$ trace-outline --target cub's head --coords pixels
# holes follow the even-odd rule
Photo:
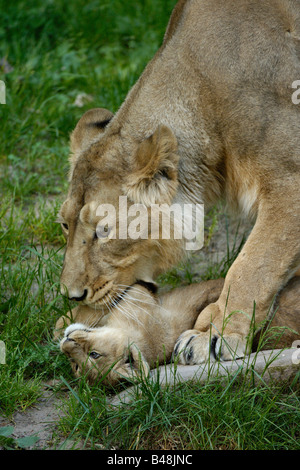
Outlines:
[[[152,281],[161,272],[178,260],[182,252],[182,240],[168,240],[161,236],[161,225],[156,231],[156,236],[150,236],[151,217],[149,208],[154,204],[171,203],[177,190],[177,145],[175,137],[169,128],[160,125],[147,139],[127,138],[123,129],[113,123],[112,115],[108,110],[96,109],[87,112],[80,120],[71,137],[71,152],[70,186],[67,200],[63,204],[59,213],[59,218],[67,243],[63,269],[61,277],[61,291],[71,299],[80,300],[94,308],[113,305],[123,291],[137,280]]]
[[[120,381],[125,379],[132,379],[149,373],[149,367],[141,353],[134,344],[128,344],[128,338],[124,335],[120,329],[104,327],[98,328],[88,328],[82,324],[73,324],[68,327],[60,344],[61,351],[69,357],[74,374],[78,377],[85,375],[91,384],[98,380],[107,385],[114,385]]]

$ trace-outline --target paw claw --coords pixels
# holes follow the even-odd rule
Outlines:
[[[177,357],[180,364],[188,365],[201,364],[208,361],[209,359],[213,361],[220,360],[232,360],[244,356],[246,347],[246,343],[243,337],[237,334],[220,336],[221,335],[215,335],[211,336],[211,332],[207,333],[203,333],[196,330],[186,330],[178,339],[174,348],[173,357]]]

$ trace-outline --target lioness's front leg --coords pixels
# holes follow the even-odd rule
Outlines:
[[[255,321],[256,325],[263,321],[270,310],[276,295],[297,270],[300,264],[300,206],[299,195],[285,193],[283,188],[281,195],[284,194],[284,200],[280,201],[277,194],[260,204],[257,221],[244,247],[227,274],[222,292],[217,302],[209,305],[201,312],[192,330],[185,331],[178,339],[175,347],[179,354],[179,361],[184,364],[199,364],[205,362],[209,357],[213,359],[230,360],[234,357],[242,357],[247,351],[246,345],[253,313],[255,308]],[[295,187],[299,189],[299,182]]]

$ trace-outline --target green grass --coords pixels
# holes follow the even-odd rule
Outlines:
[[[88,386],[82,379],[81,384],[76,383],[76,393],[72,394],[64,410],[65,414],[60,423],[60,429],[67,435],[79,435],[87,447],[97,449],[101,444],[106,448],[141,450],[191,450],[195,449],[208,450],[266,450],[295,449],[299,448],[299,431],[297,423],[300,417],[299,398],[295,393],[285,388],[273,390],[265,386],[255,387],[237,377],[222,384],[218,382],[211,382],[201,387],[193,382],[177,384],[175,388],[161,388],[157,381],[145,380],[142,386],[143,393],[136,395],[132,405],[110,408],[107,404],[105,396],[96,389]]]
[[[159,374],[155,374],[151,377],[143,377],[138,383],[131,387],[131,400],[124,405],[112,400],[108,392],[114,393],[122,391],[123,385],[114,390],[106,390],[98,386],[89,386],[84,377],[68,382],[63,379],[71,393],[69,401],[63,404],[63,416],[59,424],[60,431],[67,436],[80,438],[83,446],[91,449],[106,448],[110,449],[151,450],[270,450],[299,449],[299,431],[297,423],[300,417],[300,402],[296,387],[284,384],[268,387],[263,377],[259,377],[249,365],[244,371],[243,375],[237,372],[234,376],[229,374],[220,381],[210,376],[203,386],[193,381],[177,383],[169,382],[165,387],[161,387]],[[276,358],[275,354],[269,358],[269,364]]]
[[[6,365],[0,365],[0,408],[2,416],[11,417],[16,410],[24,411],[42,395],[44,382],[55,379],[63,385],[68,384],[69,394],[62,404],[65,414],[58,423],[58,432],[66,439],[81,439],[88,448],[160,449],[261,449],[299,448],[296,425],[299,420],[299,401],[293,391],[263,388],[230,386],[226,391],[218,382],[200,388],[191,383],[177,386],[176,391],[160,388],[157,383],[145,382],[144,395],[136,400],[135,405],[113,410],[106,405],[106,390],[100,385],[91,387],[85,381],[72,379],[69,365],[51,338],[56,319],[72,307],[59,293],[59,277],[63,259],[64,241],[55,219],[58,208],[66,195],[67,183],[69,134],[82,114],[91,107],[104,107],[116,111],[147,63],[161,43],[166,25],[175,0],[149,0],[137,1],[105,0],[101,2],[82,0],[32,0],[8,2],[0,1],[1,20],[0,29],[0,64],[0,79],[6,83],[6,105],[0,105],[1,140],[0,151],[0,252],[1,279],[0,338],[6,345]],[[160,285],[173,287],[194,281],[190,264],[183,264],[160,278]],[[219,263],[208,267],[205,278],[224,276],[240,247],[228,247],[227,257]],[[89,95],[91,100],[82,107],[74,105],[77,96],[83,93]],[[216,211],[207,237],[209,241],[217,224]]]

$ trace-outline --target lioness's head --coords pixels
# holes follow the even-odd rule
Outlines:
[[[120,329],[104,327],[98,328],[88,328],[82,324],[73,324],[68,327],[60,344],[61,351],[70,358],[73,372],[78,377],[84,375],[91,383],[100,380],[105,384],[114,385],[121,380],[131,379],[148,374],[150,369],[147,363],[138,349],[134,344],[128,344],[128,338]]]
[[[171,130],[164,126],[160,126],[147,138],[140,141],[138,138],[127,139],[123,131],[111,121],[112,115],[108,110],[96,109],[89,111],[81,118],[71,136],[71,153],[70,186],[67,200],[63,204],[59,213],[59,218],[67,243],[63,269],[61,279],[62,293],[96,308],[112,305],[123,291],[138,280],[151,281],[161,272],[177,261],[182,249],[182,240],[174,240],[170,247],[170,240],[150,238],[149,232],[139,237],[129,235],[128,224],[134,223],[138,235],[137,203],[148,215],[152,204],[172,203],[177,187],[177,168],[178,160],[176,139]],[[124,218],[125,211],[129,217]]]

